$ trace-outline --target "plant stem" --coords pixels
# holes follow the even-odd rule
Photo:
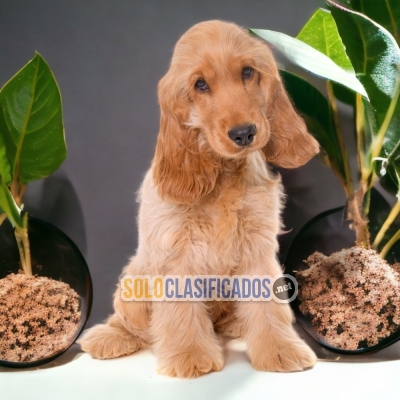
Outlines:
[[[32,276],[31,260],[30,251],[30,247],[28,235],[28,214],[25,212],[22,218],[23,224],[23,228],[15,226],[15,235],[20,256],[22,266],[24,273],[28,276]]]
[[[365,126],[364,122],[365,112],[361,94],[356,94],[355,115],[355,126],[357,149],[357,157],[359,170],[361,175],[360,182],[366,182],[370,171],[366,171],[364,167],[365,161],[364,157],[365,141],[365,130],[364,132]]]
[[[343,134],[340,127],[337,106],[336,101],[333,90],[332,84],[328,79],[327,84],[327,92],[329,100],[333,114],[333,120],[335,127],[336,134],[342,158],[344,170],[345,178],[345,182],[344,189],[347,197],[349,198],[352,194],[354,189],[350,169],[348,153],[345,146]]]
[[[376,237],[372,246],[375,250],[378,248],[385,234],[393,222],[399,214],[400,212],[400,201],[399,198],[397,202],[390,212],[388,216],[378,233]]]
[[[367,217],[368,216],[369,216],[370,207],[371,203],[371,191],[372,190],[368,189],[364,196],[363,203],[363,215]]]
[[[20,256],[21,263],[24,273],[28,276],[32,276],[31,260],[29,239],[28,236],[28,214],[24,213],[22,217],[22,227],[15,225],[14,232]],[[18,207],[22,209],[21,205],[23,196],[27,185],[20,184],[18,178],[14,178],[10,186],[10,191],[13,198]]]
[[[331,83],[328,81],[327,86],[328,96],[333,112],[333,118],[337,134],[337,137],[343,161],[346,183],[345,190],[347,198],[347,216],[351,221],[350,227],[356,232],[356,245],[366,248],[370,248],[370,237],[368,227],[368,222],[364,208],[364,197],[367,190],[367,179],[363,180],[361,177],[360,188],[354,189],[351,173],[348,154],[345,146],[343,134],[340,129],[337,107]],[[364,109],[361,98],[361,95],[357,95],[356,110],[356,122],[358,163],[362,178],[364,175],[364,170],[363,165],[364,161],[362,158],[363,154],[361,150],[364,145],[364,127],[363,123]],[[369,198],[367,198],[366,208],[369,209]]]
[[[358,164],[360,175],[359,181],[360,185],[365,187],[366,193],[372,189],[377,178],[376,174],[374,172],[374,168],[373,159],[371,155],[371,148],[367,148],[366,138],[365,125],[366,114],[362,96],[358,94],[356,96],[355,129],[356,133],[357,151]],[[365,215],[368,215],[368,207],[365,210]]]
[[[18,207],[21,207],[22,199],[23,196],[26,188],[26,185],[24,184],[20,184],[18,180],[14,179],[11,184],[10,187],[10,191]]]
[[[400,239],[400,228],[396,233],[388,242],[383,248],[381,252],[380,253],[380,257],[384,260],[388,252],[398,239]]]
[[[355,231],[356,235],[356,246],[358,246],[366,248],[370,248],[370,239],[368,227],[368,222],[363,212],[363,201],[365,193],[365,189],[366,188],[362,187],[356,191],[348,198],[347,205],[347,217],[352,221],[350,227]]]

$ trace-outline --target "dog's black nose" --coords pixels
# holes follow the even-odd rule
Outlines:
[[[237,145],[241,146],[245,146],[251,143],[253,140],[257,130],[255,124],[250,124],[252,125],[244,125],[235,127],[228,131],[229,136]]]

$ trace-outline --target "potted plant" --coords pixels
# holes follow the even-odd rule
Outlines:
[[[299,298],[293,305],[297,318],[306,330],[323,345],[338,352],[357,353],[377,350],[400,338],[400,283],[395,264],[392,268],[384,259],[396,261],[394,245],[400,237],[398,217],[400,210],[400,106],[398,100],[400,89],[399,69],[400,63],[399,37],[400,27],[400,3],[381,0],[370,1],[360,0],[327,1],[328,9],[318,9],[295,38],[276,32],[254,29],[249,30],[267,41],[283,53],[296,65],[326,79],[326,90],[324,95],[307,79],[283,70],[281,74],[290,95],[309,128],[321,145],[320,160],[330,167],[341,183],[347,198],[346,206],[318,216],[305,226],[294,241],[285,264],[286,272],[295,273],[299,283]],[[338,107],[341,102],[354,109],[354,136],[345,135],[341,128]],[[377,196],[373,189],[378,179],[383,186],[396,194],[397,200],[391,208]],[[350,153],[349,142],[353,138],[355,142],[355,154]],[[356,160],[355,166],[351,164],[352,158]],[[308,269],[303,262],[307,258]]]
[[[0,92],[0,336],[0,365],[15,367],[25,367],[38,365],[51,360],[66,350],[77,338],[89,315],[91,303],[91,279],[86,263],[76,246],[62,232],[48,224],[29,217],[23,210],[23,196],[27,183],[50,175],[61,165],[66,155],[61,99],[57,83],[49,67],[42,57],[36,53],[35,57],[4,85]]]

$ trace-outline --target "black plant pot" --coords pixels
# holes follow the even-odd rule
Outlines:
[[[345,220],[345,207],[340,207],[335,209],[324,212],[318,215],[311,220],[302,228],[293,241],[284,264],[285,268],[285,273],[295,277],[295,273],[309,268],[304,262],[308,257],[316,251],[328,256],[335,252],[354,246],[355,240],[355,235],[349,226],[349,222]],[[316,331],[308,317],[303,315],[299,309],[300,303],[296,297],[295,300],[291,302],[291,306],[299,323],[306,332],[322,346],[332,351],[343,354],[357,354],[374,352],[392,344],[400,339],[400,329],[381,341],[377,345],[369,347],[361,347],[355,350],[345,350],[328,344],[324,340]],[[370,215],[369,213],[371,238],[373,239],[377,232],[377,228],[382,224],[390,209],[389,205],[377,191],[373,191],[371,198]],[[400,260],[400,244],[399,242],[392,247],[390,254],[389,253],[387,259],[391,263]]]
[[[47,277],[66,283],[77,292],[81,299],[81,318],[75,333],[65,347],[57,353],[39,360],[30,362],[14,362],[0,359],[0,366],[18,368],[27,368],[41,365],[51,361],[66,351],[75,341],[83,329],[89,317],[92,304],[92,282],[88,267],[82,255],[76,245],[62,231],[47,223],[29,216],[28,231],[30,243],[33,274]],[[12,226],[6,220],[0,227],[0,279],[5,277],[11,273],[17,273],[21,267],[19,253]]]

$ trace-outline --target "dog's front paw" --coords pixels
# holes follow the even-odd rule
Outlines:
[[[159,359],[157,369],[159,373],[167,376],[185,378],[194,378],[203,375],[212,371],[220,371],[224,365],[222,352],[219,348],[214,354],[207,354],[199,350],[197,351],[188,351],[173,355],[169,357]]]
[[[120,328],[110,326],[106,324],[97,325],[85,332],[81,338],[77,341],[81,346],[82,350],[92,355],[93,358],[100,359],[110,359],[133,353],[140,348],[140,341],[127,331]]]
[[[300,371],[311,368],[313,367],[317,359],[315,354],[305,342],[298,338],[294,338],[290,341],[274,341],[268,340],[261,346],[251,349],[250,356],[253,367],[258,370],[264,371],[287,372]]]

